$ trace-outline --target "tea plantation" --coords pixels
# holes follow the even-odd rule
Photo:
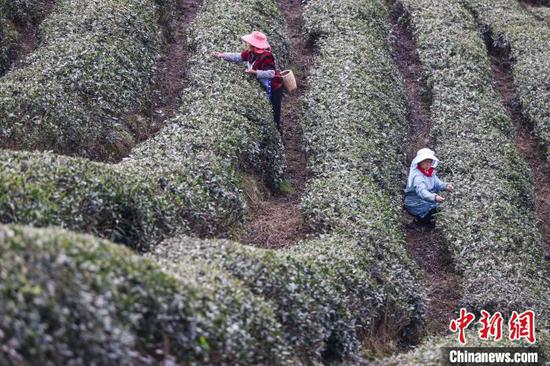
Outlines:
[[[550,290],[547,235],[538,208],[542,199],[530,167],[515,139],[517,126],[507,112],[495,83],[487,47],[503,51],[513,64],[514,94],[546,168],[550,160],[550,29],[545,6],[532,7],[515,0],[302,0],[0,0],[0,365],[440,365],[442,346],[459,346],[456,332],[433,333],[428,330],[434,299],[423,270],[411,248],[403,208],[403,189],[407,180],[410,118],[407,84],[396,63],[390,14],[398,12],[400,25],[410,30],[422,70],[422,93],[429,101],[431,147],[442,161],[441,178],[454,184],[455,192],[447,196],[428,235],[435,235],[449,253],[448,269],[460,278],[458,302],[446,304],[455,319],[463,307],[480,318],[481,310],[503,313],[506,323],[511,312],[535,311],[536,342],[481,343],[472,323],[468,346],[533,346],[550,361]],[[251,185],[261,187],[268,197],[285,197],[290,182],[288,130],[278,131],[273,122],[271,105],[262,86],[239,65],[210,57],[211,51],[237,51],[243,48],[241,37],[257,29],[267,34],[280,69],[291,69],[308,84],[299,85],[297,127],[307,166],[307,182],[299,200],[305,234],[288,247],[273,249],[239,243],[255,213]],[[163,62],[176,42],[184,42],[186,62],[176,67],[186,73],[174,113],[155,134],[149,131],[147,116],[157,107]],[[300,11],[300,37],[314,56],[306,71],[297,66],[296,40],[290,37],[288,11]],[[196,10],[184,33],[177,30],[183,13]]]

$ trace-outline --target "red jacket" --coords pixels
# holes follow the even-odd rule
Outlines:
[[[243,61],[249,62],[252,66],[252,70],[275,70],[275,75],[271,81],[271,86],[272,90],[278,90],[283,86],[282,82],[282,78],[279,71],[276,66],[275,59],[270,51],[266,50],[261,54],[255,54],[247,50],[241,53],[241,57]]]

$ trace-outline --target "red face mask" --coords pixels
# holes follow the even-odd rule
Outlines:
[[[428,177],[431,177],[434,171],[434,169],[435,168],[431,167],[427,170],[425,170],[418,165],[417,166],[418,170],[422,172],[422,173]]]

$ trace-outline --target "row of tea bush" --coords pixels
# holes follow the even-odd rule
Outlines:
[[[150,259],[141,257],[124,247],[87,235],[73,233],[56,228],[40,229],[16,226],[0,226],[0,344],[0,365],[24,364],[59,365],[99,364],[104,365],[150,365],[162,362],[185,364],[289,364],[290,352],[283,341],[281,328],[268,301],[251,293],[240,281],[216,269],[189,264],[172,268],[170,275]]]
[[[391,350],[391,342],[401,338],[414,343],[423,332],[425,312],[425,294],[420,283],[418,268],[408,254],[401,225],[401,171],[403,163],[406,132],[406,111],[403,84],[392,58],[388,40],[389,36],[388,13],[382,1],[350,1],[312,2],[304,15],[306,34],[318,49],[319,55],[308,79],[309,88],[304,98],[304,142],[312,175],[301,203],[306,223],[314,232],[332,233],[331,242],[339,242],[322,261],[340,262],[336,258],[346,258],[358,264],[358,271],[365,271],[381,284],[385,303],[383,307],[364,306],[362,312],[371,312],[371,319],[377,319],[367,324],[358,322],[365,333],[363,340],[367,345],[383,338]]]
[[[16,43],[23,35],[19,33],[16,24],[25,27],[36,26],[43,18],[46,14],[45,10],[48,0],[0,0],[0,76],[5,74],[12,64],[15,53]]]
[[[455,269],[462,275],[463,298],[461,303],[470,310],[506,311],[533,308],[541,315],[548,310],[549,300],[545,294],[548,283],[543,274],[542,242],[534,212],[534,197],[532,180],[527,164],[521,157],[514,143],[514,127],[503,106],[494,85],[487,52],[474,17],[460,0],[447,0],[436,4],[428,0],[401,0],[416,40],[418,52],[426,72],[426,77],[433,99],[431,114],[434,124],[432,132],[436,142],[436,153],[443,160],[446,179],[454,183],[456,190],[446,201],[444,213],[438,218],[442,236],[449,246],[454,260]]]
[[[189,88],[185,90],[181,109],[155,137],[134,148],[129,157],[119,164],[110,165],[45,153],[17,152],[4,151],[0,179],[0,189],[8,194],[0,196],[0,216],[3,223],[24,223],[36,226],[59,225],[73,230],[93,233],[101,237],[130,245],[142,252],[162,239],[178,231],[210,236],[229,236],[237,233],[246,220],[246,204],[242,171],[253,170],[276,190],[283,178],[284,162],[281,142],[273,123],[269,104],[260,85],[240,72],[238,66],[220,63],[209,58],[207,51],[225,46],[240,47],[239,35],[247,29],[261,28],[268,24],[278,31],[274,35],[274,44],[280,45],[280,53],[285,57],[285,44],[282,40],[282,24],[274,18],[273,7],[258,11],[253,4],[238,10],[249,9],[248,18],[236,23],[229,6],[207,2],[190,31],[190,62],[188,66]],[[256,23],[249,24],[247,19],[256,19]],[[219,22],[225,16],[226,24]]]
[[[26,59],[24,63],[0,79],[0,147],[21,150],[52,150],[58,153],[104,160],[114,159],[127,152],[134,143],[134,137],[141,134],[146,127],[128,118],[129,112],[146,110],[152,102],[154,80],[161,39],[161,28],[157,19],[162,12],[171,11],[173,4],[163,1],[161,6],[154,0],[143,1],[129,0],[109,0],[77,1],[61,0],[56,3],[55,9],[40,25],[38,47]]]
[[[550,29],[548,22],[536,19],[516,1],[510,0],[498,0],[489,2],[466,1],[470,9],[472,9],[492,37],[492,46],[509,51],[509,56],[513,62],[514,85],[522,107],[522,112],[533,123],[535,136],[539,137],[545,152],[547,161],[550,161],[550,112],[548,105],[550,98],[550,89],[547,76],[550,69]]]
[[[358,161],[371,152],[381,155],[376,148],[360,149],[368,143],[364,134],[347,135],[359,109],[358,107],[337,120],[332,118],[335,127],[326,133],[335,140],[348,139],[349,143],[339,148],[321,149],[332,141],[321,136],[316,139],[319,149],[314,151],[314,143],[306,142],[310,163],[316,177],[307,190],[312,203],[304,205],[308,222],[325,222],[326,226],[311,224],[314,231],[325,235],[299,243],[290,250],[264,250],[226,241],[198,240],[183,236],[170,239],[155,248],[153,256],[170,269],[182,270],[190,264],[229,273],[256,295],[268,301],[282,329],[285,345],[290,351],[294,362],[347,360],[353,362],[358,360],[364,347],[373,348],[374,344],[389,343],[417,339],[423,328],[425,305],[416,267],[407,254],[402,233],[399,229],[398,209],[393,207],[383,180],[376,183],[372,176],[364,177],[365,167]],[[349,56],[349,47],[339,46],[353,39],[352,46],[370,45],[367,59],[354,58],[358,65],[341,69],[341,78],[359,74],[358,85],[362,79],[376,80],[385,93],[377,99],[374,93],[358,100],[358,105],[366,106],[364,129],[385,130],[388,135],[404,138],[404,104],[401,86],[386,43],[388,30],[383,24],[387,15],[382,2],[365,3],[360,1],[311,1],[304,15],[311,38],[317,39],[319,54],[308,83],[309,89],[305,96],[304,123],[322,123],[330,119],[319,114],[319,109],[326,108],[325,101],[350,100],[360,95],[361,89],[334,83],[338,61]],[[387,109],[393,114],[376,125],[376,113],[393,97],[398,100]],[[337,173],[338,156],[351,163],[349,169]],[[398,174],[401,154],[396,150],[394,162],[386,164]],[[336,10],[340,10],[339,25],[328,25]],[[359,154],[348,158],[341,149],[352,148]],[[327,184],[336,191],[322,194],[322,184]],[[322,152],[326,166],[315,166]],[[306,136],[314,136],[314,127],[306,127]],[[329,28],[321,34],[319,30],[321,23]],[[323,204],[316,210],[306,208]],[[326,82],[332,87],[329,91]]]

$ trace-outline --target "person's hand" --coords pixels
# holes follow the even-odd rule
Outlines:
[[[451,192],[455,191],[454,190],[454,187],[450,182],[447,186],[446,191]]]
[[[437,195],[436,194],[435,201],[438,203],[442,203],[445,199],[444,197]]]
[[[211,56],[218,58],[222,58],[224,57],[224,53],[223,52],[213,51],[212,53],[211,51]]]
[[[246,68],[245,73],[250,74],[256,74],[256,70],[251,69],[247,69]]]

